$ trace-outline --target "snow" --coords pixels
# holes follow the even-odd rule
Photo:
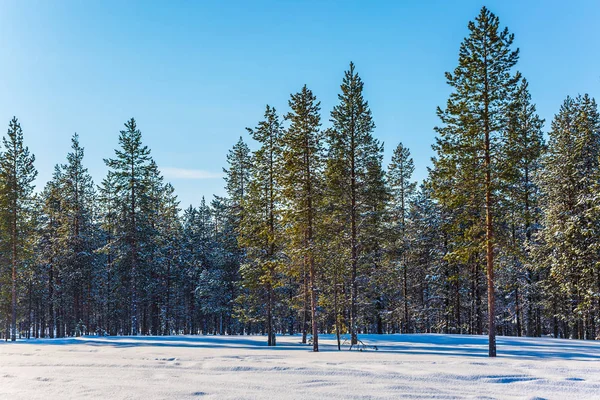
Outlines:
[[[278,336],[277,348],[267,348],[265,336],[88,337],[80,338],[35,340],[0,343],[0,399],[70,399],[93,398],[116,399],[336,399],[569,399],[600,399],[600,342],[538,338],[498,337],[498,358],[487,359],[487,338],[482,336],[428,335],[361,335],[360,339],[370,346],[377,346],[378,350],[337,352],[333,335],[320,336],[321,352],[312,354],[309,346],[300,344],[299,336]]]

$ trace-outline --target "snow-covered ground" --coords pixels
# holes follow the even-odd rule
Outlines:
[[[506,398],[511,399],[600,399],[600,343],[584,341],[503,337],[498,338],[498,358],[487,359],[487,339],[479,336],[441,335],[362,335],[365,344],[378,346],[378,351],[336,351],[333,335],[321,337],[321,353],[314,353],[296,337],[280,336],[277,348],[266,348],[266,338],[258,336],[225,336],[125,337],[54,339],[0,343],[0,399],[79,399],[88,398],[121,399],[304,399],[474,399]]]

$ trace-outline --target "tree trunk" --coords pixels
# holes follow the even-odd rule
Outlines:
[[[516,324],[517,336],[520,337],[522,336],[521,312],[521,308],[519,291],[517,286],[515,289],[515,298]]]
[[[16,192],[13,195],[13,207],[11,240],[12,242],[12,254],[11,258],[12,270],[12,303],[11,326],[11,341],[16,341],[16,334],[17,328],[16,324],[17,316],[17,296],[16,292],[17,270],[17,207]]]
[[[403,310],[404,316],[403,333],[409,333],[410,328],[409,325],[408,299],[408,289],[407,278],[408,280],[407,273],[407,266],[404,261],[404,257],[402,257],[403,261]]]
[[[358,344],[357,333],[357,298],[358,294],[357,269],[358,260],[357,235],[356,196],[357,198],[356,187],[355,154],[354,131],[350,133],[351,139],[350,158],[351,164],[351,210],[350,216],[351,228],[351,312],[350,319],[351,341],[351,346]],[[355,126],[352,120],[352,128]]]
[[[338,301],[338,281],[337,272],[334,275],[334,306],[335,324],[336,336],[338,351],[342,350],[341,349],[341,341],[340,332],[341,328],[340,323],[340,319]]]
[[[131,335],[138,335],[137,306],[138,306],[136,281],[137,279],[137,242],[136,237],[137,233],[136,220],[135,174],[134,163],[134,156],[132,153],[131,158],[132,161],[131,166],[131,176],[130,180],[131,190],[131,225],[130,229],[131,261],[132,299],[131,322]]]
[[[270,283],[267,289],[267,319],[266,323],[267,327],[268,342],[268,346],[275,346],[273,339],[274,339],[272,319],[272,305],[272,299],[273,301],[272,290]]]
[[[490,91],[487,72],[488,65],[487,56],[484,56],[485,81],[484,82],[484,117],[485,149],[484,165],[485,169],[485,184],[486,244],[487,281],[488,297],[488,313],[489,357],[496,357],[495,316],[494,270],[493,255],[494,248],[493,243],[493,220],[492,205],[493,207],[492,192],[491,161],[490,136],[489,93]]]
[[[308,286],[308,275],[306,271],[306,266],[307,264],[306,257],[304,257],[303,262],[303,302],[302,337],[302,343],[305,344],[307,343],[308,319],[308,305],[309,301]]]

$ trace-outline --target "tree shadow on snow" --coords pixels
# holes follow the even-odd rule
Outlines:
[[[76,344],[94,346],[106,346],[126,348],[135,347],[172,347],[206,349],[223,349],[311,351],[312,346],[300,343],[300,336],[278,336],[278,345],[274,347],[267,347],[266,336],[213,336],[205,335],[192,336],[111,336],[103,337],[89,336],[77,338],[41,339],[19,342],[40,345],[71,345]],[[487,336],[430,334],[402,334],[380,335],[358,335],[367,347],[366,353],[391,353],[400,355],[436,355],[454,357],[488,357]],[[544,338],[522,338],[497,336],[498,358],[547,359],[577,360],[600,361],[600,342]],[[334,335],[320,335],[320,352],[338,352]],[[371,347],[376,345],[377,351]],[[342,349],[347,350],[348,346]]]
[[[393,335],[363,335],[362,339],[365,343],[377,345],[379,352],[430,355],[465,356],[470,357],[488,357],[488,336],[470,335],[418,334],[395,334]],[[498,358],[547,359],[579,360],[600,361],[600,342],[592,341],[558,339],[548,338],[521,338],[497,336]]]

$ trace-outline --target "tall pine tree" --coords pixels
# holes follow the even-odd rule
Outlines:
[[[507,120],[507,112],[519,75],[512,72],[518,60],[519,50],[512,50],[514,35],[510,34],[507,28],[501,29],[498,18],[484,6],[476,19],[468,25],[470,33],[460,46],[459,64],[453,73],[446,73],[447,82],[453,89],[445,109],[437,109],[443,126],[435,128],[439,135],[435,147],[438,157],[435,161],[435,167],[440,175],[454,174],[453,184],[448,187],[436,185],[436,197],[443,198],[452,192],[451,196],[468,196],[471,188],[473,205],[484,208],[484,217],[481,221],[484,233],[480,238],[486,255],[488,310],[489,356],[496,357],[496,330],[494,268],[494,254],[496,247],[495,232],[498,226],[498,217],[496,210],[500,171],[499,158]],[[471,168],[456,175],[455,171]]]
[[[281,178],[282,193],[286,204],[283,215],[284,224],[287,228],[289,240],[287,252],[288,256],[303,266],[303,273],[305,300],[308,296],[310,301],[305,301],[304,310],[309,302],[312,325],[313,351],[318,351],[317,282],[318,267],[315,260],[317,239],[316,222],[320,216],[322,196],[323,150],[323,135],[320,129],[320,104],[309,88],[305,85],[300,92],[291,95],[289,102],[291,110],[285,117],[291,124],[283,134],[282,139],[283,147],[282,154],[283,172]]]
[[[11,284],[10,317],[10,333],[11,341],[15,341],[17,336],[18,304],[18,297],[19,277],[27,266],[27,261],[31,256],[30,252],[33,244],[32,231],[33,182],[37,174],[34,164],[35,158],[29,151],[28,147],[24,145],[22,127],[15,116],[9,123],[8,131],[2,142],[4,150],[0,155],[0,199],[2,203],[1,212],[1,226],[3,253],[9,254],[8,258],[10,267]]]
[[[129,311],[130,321],[128,332],[133,335],[137,335],[139,330],[138,319],[138,269],[141,259],[140,253],[143,243],[144,225],[148,222],[143,214],[142,205],[149,192],[149,185],[148,178],[152,165],[149,148],[142,144],[141,132],[137,127],[135,119],[131,118],[125,125],[125,130],[120,131],[119,143],[122,148],[115,150],[115,158],[104,160],[114,178],[116,195],[119,200],[120,213],[125,219],[122,223],[119,234],[120,248],[119,260],[123,269],[127,273],[130,291],[130,307]]]
[[[357,344],[357,337],[360,299],[361,281],[366,281],[364,274],[368,274],[373,261],[368,253],[374,250],[373,236],[379,233],[372,223],[377,224],[385,199],[381,161],[382,147],[372,135],[375,126],[368,103],[363,96],[363,82],[356,72],[354,64],[350,63],[349,69],[345,73],[341,87],[341,92],[338,96],[339,104],[335,106],[331,113],[332,128],[327,131],[328,154],[326,175],[328,196],[334,206],[333,212],[338,218],[346,222],[341,236],[348,239],[346,245],[349,250],[349,258],[350,318],[351,345]]]
[[[261,146],[252,156],[251,178],[248,187],[248,196],[244,202],[245,218],[242,222],[241,227],[240,243],[245,250],[247,259],[243,270],[244,286],[250,290],[257,289],[265,294],[259,297],[261,303],[266,304],[265,316],[268,345],[273,347],[276,343],[273,319],[277,300],[276,291],[279,284],[283,264],[282,255],[281,198],[280,189],[276,178],[281,164],[281,141],[282,129],[280,121],[274,108],[267,106],[264,118],[255,129],[248,129],[250,134]]]

